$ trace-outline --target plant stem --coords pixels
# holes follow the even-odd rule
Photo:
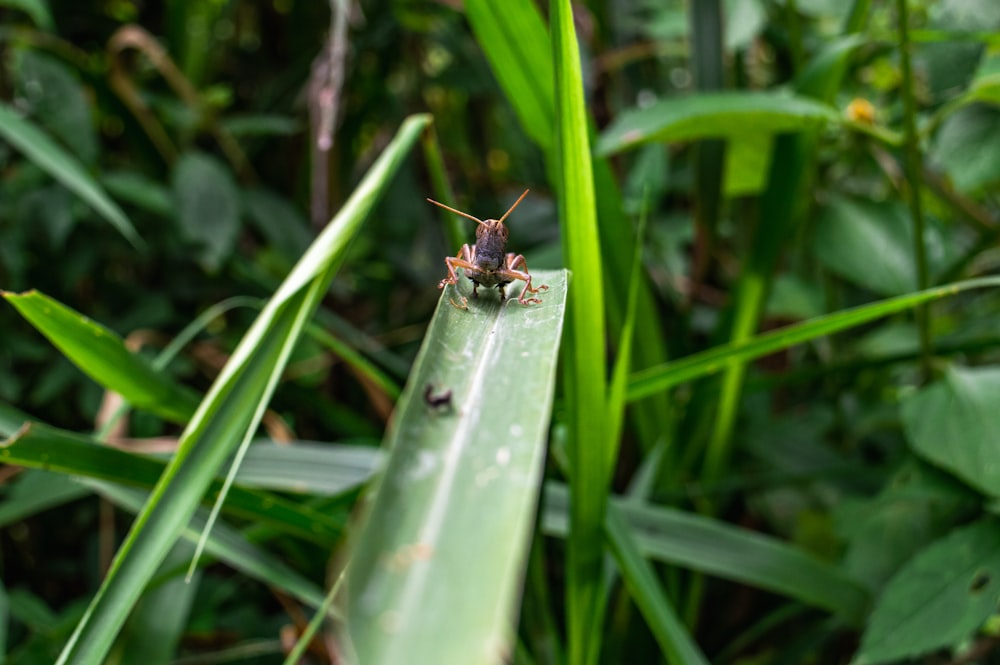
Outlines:
[[[914,251],[917,263],[917,289],[923,290],[930,286],[925,246],[925,225],[921,197],[921,183],[922,163],[916,127],[916,105],[911,57],[911,46],[908,22],[909,18],[906,0],[897,0],[897,8],[899,28],[899,42],[902,77],[901,92],[903,104],[904,144],[904,170],[909,186],[908,191],[913,222]],[[931,336],[927,305],[922,305],[915,310],[920,343],[922,375],[925,383],[931,376]]]

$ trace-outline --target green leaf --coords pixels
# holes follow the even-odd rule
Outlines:
[[[884,300],[822,316],[747,339],[719,346],[633,374],[629,383],[628,399],[634,400],[703,376],[714,374],[724,369],[730,361],[749,361],[810,340],[852,328],[888,315],[913,308],[924,303],[954,295],[967,290],[1000,286],[1000,278],[988,277],[955,283]]]
[[[995,496],[1000,496],[1000,465],[996,462],[1000,457],[1000,440],[996,436],[1000,423],[1000,368],[973,368],[967,369],[951,367],[942,381],[926,387],[906,399],[902,406],[902,417],[908,440],[915,451],[924,458],[956,475],[980,491]]]
[[[5,463],[40,469],[147,489],[153,488],[167,466],[167,462],[130,453],[98,443],[86,437],[37,423],[32,423],[0,444],[0,459]],[[327,545],[335,544],[344,529],[343,520],[338,520],[284,498],[267,493],[236,487],[230,493],[225,508],[231,514],[268,525],[282,533]],[[214,478],[210,487],[212,497],[219,492],[223,484]]]
[[[651,564],[643,557],[638,544],[616,505],[608,508],[607,529],[609,547],[617,562],[630,595],[639,607],[660,647],[671,665],[708,665],[708,661],[690,635],[669,601]]]
[[[32,123],[24,119],[8,106],[0,104],[0,136],[23,154],[31,161],[85,201],[97,212],[120,231],[135,248],[142,248],[144,243],[125,214],[90,175],[78,159],[61,147]]]
[[[842,277],[882,295],[896,295],[912,291],[917,285],[916,269],[912,255],[912,224],[905,207],[898,203],[881,203],[835,198],[825,208],[817,221],[813,243],[813,251],[826,266]]]
[[[1000,109],[978,104],[960,109],[945,120],[935,138],[928,156],[929,160],[947,173],[956,189],[965,193],[977,193],[996,184],[1000,178],[1000,154],[996,151],[982,149],[982,145],[989,145],[1000,129]]]
[[[491,292],[468,302],[468,310],[455,307],[448,301],[457,296],[454,286],[444,291],[382,446],[391,453],[352,553],[347,575],[348,631],[355,661],[373,665],[381,663],[499,663],[510,649],[514,614],[541,482],[567,288],[566,272],[535,272],[535,282],[549,285],[541,304],[522,306],[511,298],[502,304]],[[427,389],[431,396],[449,394],[451,399],[439,407],[427,403]],[[449,612],[428,612],[427,607],[448,607]]]
[[[555,79],[556,138],[553,167],[558,176],[558,196],[563,257],[566,267],[572,272],[574,281],[567,308],[569,320],[565,342],[564,381],[567,411],[569,470],[572,496],[569,540],[566,555],[566,594],[568,661],[571,665],[586,665],[597,662],[603,608],[600,603],[604,546],[603,525],[610,475],[606,449],[607,379],[603,357],[606,349],[603,271],[589,133],[580,54],[570,0],[551,0],[549,12]]]
[[[515,109],[525,132],[546,152],[552,147],[555,123],[555,101],[550,43],[544,22],[535,4],[529,0],[508,0],[501,4],[488,0],[468,0],[464,5],[468,20],[478,42],[487,54],[495,74]]]
[[[174,168],[172,183],[174,195],[178,208],[178,219],[183,235],[200,246],[199,260],[208,272],[216,272],[232,251],[240,228],[240,203],[238,190],[231,174],[221,162],[212,156],[199,153],[187,153],[180,158]]]
[[[55,58],[32,50],[15,51],[16,59],[13,70],[19,99],[28,115],[43,126],[74,152],[76,156],[89,166],[95,164],[98,156],[98,143],[94,123],[91,117],[91,106],[86,97],[83,86],[75,72]]]
[[[35,23],[40,28],[45,31],[52,32],[54,29],[54,22],[46,0],[0,0],[0,5],[25,12]]]
[[[819,127],[825,123],[839,121],[839,116],[833,108],[809,98],[782,93],[762,92],[708,92],[681,97],[673,97],[662,99],[647,107],[625,111],[614,120],[597,142],[596,153],[605,156],[626,150],[647,142],[688,141],[707,138],[738,138],[745,135],[786,133]]]
[[[971,525],[958,529],[927,548],[907,564],[890,582],[876,604],[862,639],[859,651],[851,665],[873,665],[917,656],[941,648],[957,646],[971,636],[996,609],[1000,594],[1000,525],[994,520],[981,520]]]
[[[234,351],[183,434],[178,452],[168,465],[119,550],[107,576],[59,658],[58,664],[100,665],[104,660],[129,612],[172,545],[182,533],[216,475],[241,439],[247,440],[256,429],[290,355],[343,258],[347,246],[381,194],[390,186],[392,178],[429,121],[429,116],[414,116],[405,121],[393,141],[388,145],[342,208],[289,274]]]
[[[82,371],[106,388],[118,393],[137,408],[148,410],[174,422],[187,422],[197,406],[198,397],[194,391],[173,381],[170,377],[153,369],[149,362],[128,350],[121,338],[108,329],[41,293],[33,291],[24,294],[0,293],[12,306]]]
[[[869,593],[863,585],[838,568],[780,540],[705,517],[671,508],[615,497],[610,502],[624,517],[628,528],[644,556],[775,592],[811,605],[832,611],[852,624],[859,623],[869,599]],[[567,531],[567,494],[564,486],[549,482],[544,499],[543,530],[550,535],[564,536]],[[613,525],[609,530],[621,528]]]

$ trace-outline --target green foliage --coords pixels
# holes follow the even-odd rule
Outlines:
[[[993,0],[602,2],[467,0],[463,3],[0,0],[0,291],[0,459],[5,465],[0,491],[0,652],[9,664],[80,663],[415,661],[439,662],[753,664],[984,663],[997,635],[997,528],[1000,281],[994,273],[1000,167],[994,144],[1000,110],[1000,6]],[[475,232],[471,220],[438,215],[425,196],[485,216],[529,187],[532,192],[509,220],[507,250],[524,255],[537,281],[550,283],[540,305],[500,304],[491,289],[461,310],[449,304],[469,283],[436,291],[445,264]],[[426,386],[451,393],[451,407],[427,404]]]

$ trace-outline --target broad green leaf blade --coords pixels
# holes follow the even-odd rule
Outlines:
[[[32,123],[22,118],[8,106],[0,104],[0,136],[23,154],[36,165],[83,199],[97,212],[119,230],[134,247],[142,248],[144,243],[124,213],[91,176],[77,158],[61,147]]]
[[[990,518],[957,530],[930,546],[912,560],[891,580],[875,606],[862,639],[861,647],[851,665],[869,665],[898,661],[945,647],[956,646],[970,638],[989,616],[995,613],[1000,595],[1000,524]]]
[[[391,453],[353,550],[347,572],[347,639],[354,661],[371,665],[407,662],[445,664],[501,663],[510,649],[515,624],[513,616],[539,493],[567,288],[566,272],[535,272],[535,284],[548,284],[540,305],[521,306],[512,298],[501,304],[492,290],[469,302],[467,310],[454,307],[448,300],[457,296],[454,286],[444,292],[386,436],[385,447]],[[450,394],[450,401],[437,407],[428,403],[427,396]],[[448,609],[431,612],[428,607]]]
[[[558,196],[564,265],[573,273],[574,285],[569,299],[564,376],[567,410],[569,464],[572,495],[569,543],[566,554],[566,596],[568,661],[572,665],[586,665],[597,662],[603,609],[600,599],[604,548],[603,525],[610,476],[606,451],[607,379],[603,357],[606,350],[603,271],[589,133],[581,67],[581,58],[570,0],[550,0],[550,29],[555,77],[556,139],[553,170],[558,174]]]
[[[640,609],[661,650],[671,665],[708,665],[708,661],[690,635],[667,598],[652,566],[642,555],[636,542],[617,506],[611,505],[608,509],[606,525],[609,547],[615,558],[630,595]]]
[[[730,361],[746,362],[807,341],[852,328],[882,317],[916,307],[921,304],[951,296],[967,290],[1000,286],[1000,277],[987,277],[955,283],[883,300],[819,317],[745,340],[720,346],[633,374],[629,383],[628,399],[633,400],[724,369]]]
[[[861,584],[839,569],[777,539],[727,524],[718,520],[670,508],[641,503],[633,499],[612,498],[611,503],[622,515],[640,550],[647,557],[775,592],[811,605],[832,611],[851,623],[859,623],[869,599],[869,593]],[[566,536],[567,528],[567,494],[565,486],[550,482],[546,487],[542,527],[548,535]]]
[[[629,149],[646,142],[688,141],[707,138],[738,138],[746,134],[773,134],[793,132],[819,127],[825,123],[840,120],[836,110],[829,106],[805,97],[781,93],[761,92],[718,92],[662,99],[648,107],[627,111],[618,116],[598,140],[595,150],[597,154],[605,156]]]
[[[148,489],[153,488],[167,466],[166,461],[130,453],[98,443],[81,435],[56,429],[39,423],[31,423],[15,435],[0,444],[0,460],[7,463]],[[283,533],[331,546],[337,542],[344,528],[344,522],[272,494],[235,487],[230,494],[225,508],[228,512],[246,519],[268,525]],[[213,496],[218,493],[222,483],[216,479],[211,486]],[[265,459],[273,463],[274,456],[265,454]]]
[[[173,381],[169,376],[155,370],[148,361],[128,350],[121,338],[109,329],[39,292],[32,291],[24,294],[0,293],[26,319],[81,370],[102,386],[119,394],[137,408],[148,410],[174,422],[186,422],[197,408],[198,397],[194,391]]]
[[[103,662],[130,609],[194,513],[215,476],[241,439],[255,430],[293,348],[326,291],[347,246],[381,194],[389,187],[392,178],[429,121],[429,116],[415,116],[406,120],[344,206],[296,265],[238,345],[183,434],[179,450],[164,472],[117,554],[105,580],[60,656],[59,665],[98,665]]]
[[[813,241],[813,251],[823,264],[842,277],[884,296],[908,293],[917,288],[916,268],[912,256],[912,225],[906,210],[898,202],[881,203],[837,197],[831,200],[817,219]]]
[[[1000,368],[976,368],[964,369],[952,367],[948,371],[943,381],[924,388],[904,401],[902,408],[902,419],[910,444],[919,455],[954,474],[982,492],[1000,497],[1000,441],[997,437],[1000,423]]]

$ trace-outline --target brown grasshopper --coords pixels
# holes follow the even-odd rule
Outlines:
[[[477,222],[476,244],[463,244],[457,256],[445,258],[449,275],[439,283],[438,288],[443,288],[448,284],[457,284],[456,268],[462,268],[465,274],[473,283],[473,297],[478,297],[477,288],[482,285],[488,288],[497,285],[502,302],[506,299],[505,286],[515,280],[521,280],[526,283],[517,300],[522,305],[542,302],[537,298],[525,298],[525,295],[548,289],[547,285],[532,286],[532,280],[523,255],[505,252],[509,231],[502,223],[530,191],[526,190],[521,196],[499,220],[491,219],[483,221],[471,215],[428,198],[427,201],[447,210]],[[462,308],[467,308],[467,299],[462,297]]]

